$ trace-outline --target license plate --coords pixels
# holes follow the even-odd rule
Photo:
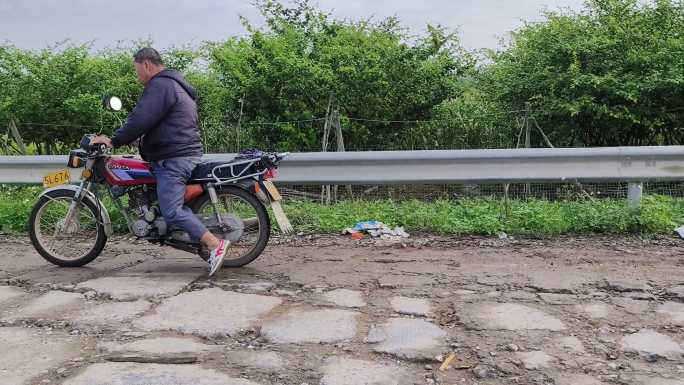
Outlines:
[[[70,182],[70,175],[68,170],[61,170],[49,174],[43,177],[43,187],[48,188],[63,184],[66,184]]]
[[[270,181],[264,181],[263,183],[266,188],[267,189],[269,194],[274,201],[278,201],[282,200],[282,197],[275,185]]]

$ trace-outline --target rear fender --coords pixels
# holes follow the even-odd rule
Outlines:
[[[233,184],[229,184],[229,186],[235,186],[243,189],[256,196],[262,204],[263,204],[267,207],[271,204],[270,199],[266,193],[265,193],[263,188],[259,187],[259,183],[257,180],[250,178],[239,181]]]
[[[262,204],[263,204],[267,207],[269,207],[271,203],[270,197],[263,187],[262,187],[260,182],[256,180],[248,180],[248,185],[247,190],[256,196]]]
[[[86,189],[85,193],[84,198],[90,201],[96,207],[100,207],[100,217],[105,230],[105,234],[109,237],[113,234],[113,230],[111,220],[107,210],[104,206],[92,192]],[[56,187],[50,188],[45,190],[40,194],[39,199],[53,191],[60,190],[64,190],[73,191],[75,194],[80,189],[79,186],[71,185],[62,185]]]

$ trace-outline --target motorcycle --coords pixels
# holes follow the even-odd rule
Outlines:
[[[31,242],[41,256],[55,265],[66,267],[79,267],[88,264],[100,255],[113,231],[111,218],[101,199],[103,189],[125,220],[129,231],[137,238],[196,254],[205,260],[209,258],[210,251],[182,230],[167,225],[160,211],[156,195],[156,180],[151,171],[149,163],[131,155],[114,156],[104,144],[91,145],[93,134],[82,137],[79,148],[70,152],[67,165],[70,169],[82,168],[80,185],[70,184],[71,174],[67,168],[46,175],[43,180],[44,190],[33,207],[28,224]],[[276,176],[278,164],[288,153],[268,153],[253,150],[242,152],[230,162],[205,162],[198,164],[186,186],[184,202],[213,234],[231,242],[224,261],[224,267],[241,267],[257,259],[268,243],[271,231],[271,221],[266,207],[270,206],[282,232],[291,232],[292,228],[280,205],[281,195],[272,181]],[[108,111],[121,110],[121,101],[114,96],[104,100]]]

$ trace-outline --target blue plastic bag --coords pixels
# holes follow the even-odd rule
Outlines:
[[[364,231],[375,230],[380,229],[384,227],[384,223],[377,221],[365,221],[363,222],[358,222],[352,229],[352,230],[359,231]]]

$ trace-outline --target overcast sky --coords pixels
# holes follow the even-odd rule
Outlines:
[[[246,33],[238,20],[241,14],[259,26],[261,19],[249,0],[0,0],[0,39],[23,48],[42,48],[65,39],[78,43],[94,41],[97,48],[116,45],[116,41],[152,38],[158,47],[162,48],[174,45],[197,44],[206,40],[221,40],[227,37]],[[566,8],[577,10],[581,9],[584,0],[318,0],[320,7],[338,18],[364,19],[373,15],[377,20],[389,16],[397,16],[413,33],[418,34],[425,30],[426,23],[440,24],[458,30],[465,46],[470,49],[483,48],[496,48],[500,38],[521,25],[521,20],[533,21],[541,19],[542,10]]]

